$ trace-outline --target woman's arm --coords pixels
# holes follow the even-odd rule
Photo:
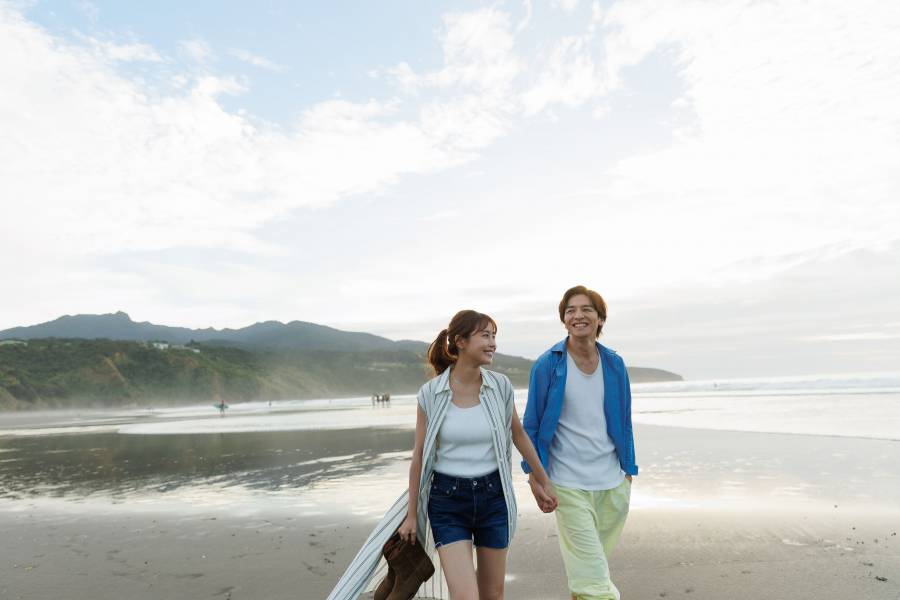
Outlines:
[[[553,492],[549,478],[541,463],[533,444],[529,436],[524,429],[518,417],[517,412],[514,406],[512,420],[512,439],[515,446],[530,469],[529,478],[529,483],[540,509],[545,512],[551,512],[557,507],[557,500]]]
[[[408,515],[398,530],[401,538],[411,543],[415,542],[416,536],[418,501],[419,488],[423,463],[423,451],[427,422],[427,416],[420,404],[417,408],[417,414],[414,446],[409,475]]]

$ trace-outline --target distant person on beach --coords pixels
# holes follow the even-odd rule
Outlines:
[[[354,600],[374,576],[384,544],[395,531],[408,543],[421,543],[429,555],[437,551],[452,600],[503,599],[507,552],[515,531],[517,510],[512,481],[511,451],[514,444],[533,473],[530,478],[532,492],[542,511],[551,513],[558,504],[549,478],[515,410],[513,386],[506,376],[483,368],[491,364],[496,347],[497,325],[490,316],[471,310],[457,312],[446,329],[441,331],[428,350],[428,361],[437,375],[419,389],[415,438],[408,489],[383,518],[329,596],[329,600]],[[388,571],[388,577],[402,578],[404,574]],[[473,564],[473,547],[478,569]]]
[[[637,475],[632,427],[630,383],[624,361],[616,353],[597,342],[607,317],[607,307],[600,294],[583,286],[576,286],[566,291],[558,307],[560,318],[569,335],[541,355],[532,367],[523,425],[550,477],[559,504],[555,513],[559,532],[558,538],[572,600],[620,600],[620,593],[611,580],[607,559],[618,542],[629,510],[632,476]],[[522,468],[534,482],[543,481],[543,475],[532,472],[531,461],[523,461]]]

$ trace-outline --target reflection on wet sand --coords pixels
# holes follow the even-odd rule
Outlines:
[[[45,496],[73,499],[89,497],[127,500],[148,495],[163,495],[188,485],[221,488],[238,487],[266,492],[297,491],[307,488],[314,481],[341,480],[378,469],[393,460],[393,454],[409,448],[412,439],[408,430],[368,428],[341,435],[333,431],[264,432],[199,435],[132,436],[112,433],[24,437],[0,439],[3,460],[0,464],[0,498],[23,499]]]
[[[77,503],[94,502],[142,507],[193,504],[243,507],[253,503],[259,511],[280,506],[307,514],[328,513],[376,516],[406,488],[416,400],[398,395],[389,407],[371,407],[369,399],[236,405],[224,419],[206,407],[185,407],[168,409],[22,415],[0,415],[0,453],[0,500],[34,502],[52,500]],[[786,434],[744,433],[647,425],[637,421],[635,428],[641,474],[633,488],[632,508],[752,507],[829,506],[838,503],[865,504],[868,508],[889,505],[900,485],[893,463],[897,441]],[[530,510],[530,496],[523,474],[515,480],[522,510]],[[787,409],[781,396],[777,414],[796,414],[800,408]],[[865,401],[885,403],[883,393]],[[804,407],[808,396],[796,400]],[[520,406],[525,394],[517,393]],[[653,401],[637,399],[636,405]]]

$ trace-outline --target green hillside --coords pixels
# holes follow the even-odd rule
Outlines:
[[[213,344],[195,344],[157,348],[152,343],[104,340],[40,339],[22,343],[6,342],[0,345],[0,409],[17,409],[96,406],[110,407],[137,404],[176,404],[212,401],[222,398],[229,402],[270,399],[340,397],[386,393],[413,393],[430,376],[421,353],[399,350],[339,352],[296,350],[247,350]],[[531,361],[513,357],[499,357],[493,368],[505,373],[518,385],[526,385]]]
[[[227,346],[220,343],[192,343],[182,345],[154,342],[49,338],[24,341],[0,340],[0,410],[18,410],[71,407],[110,407],[140,405],[172,405],[223,400],[230,402],[259,400],[327,398],[369,395],[373,393],[414,393],[431,375],[425,363],[424,350],[398,348],[370,350],[338,351]],[[516,387],[527,387],[532,361],[519,357],[496,355],[491,369],[506,373]],[[628,367],[632,382],[681,380],[681,376],[662,370],[637,367]]]

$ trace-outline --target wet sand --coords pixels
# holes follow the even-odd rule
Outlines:
[[[180,598],[323,599],[368,533],[371,523],[365,520],[331,521],[272,514],[269,518],[186,517],[118,512],[106,515],[57,517],[31,510],[0,516],[0,535],[4,541],[0,598],[49,598],[122,599]],[[696,510],[684,511],[633,511],[610,567],[624,598],[757,599],[762,598],[807,599],[836,598],[895,599],[900,597],[900,542],[887,517],[847,512],[782,514]],[[507,598],[524,600],[567,598],[553,520],[534,513],[525,515],[510,555]]]
[[[137,598],[324,599],[385,508],[402,489],[409,453],[399,449],[410,432],[369,428],[315,433],[304,442],[322,451],[315,457],[299,450],[296,458],[261,469],[255,457],[271,454],[271,449],[241,453],[240,462],[225,484],[217,467],[164,492],[149,486],[136,474],[119,476],[124,488],[89,480],[72,489],[55,487],[56,495],[19,488],[0,502],[0,598]],[[900,442],[801,435],[724,432],[638,425],[636,429],[642,475],[634,481],[631,514],[610,567],[625,599],[680,598],[719,600],[856,598],[894,600],[900,597],[900,478],[896,464]],[[510,553],[506,598],[518,600],[568,598],[553,518],[536,511],[522,476],[517,482],[521,524]],[[72,452],[71,446],[93,446],[73,438],[65,442],[56,437],[50,456]],[[259,483],[274,474],[304,483],[304,487]],[[41,459],[27,469],[59,469],[61,465]],[[28,450],[7,440],[4,458]],[[18,472],[7,466],[5,488],[10,488]],[[79,465],[92,456],[86,448],[75,454]],[[311,479],[309,464],[324,472]],[[238,438],[222,438],[225,447]]]

